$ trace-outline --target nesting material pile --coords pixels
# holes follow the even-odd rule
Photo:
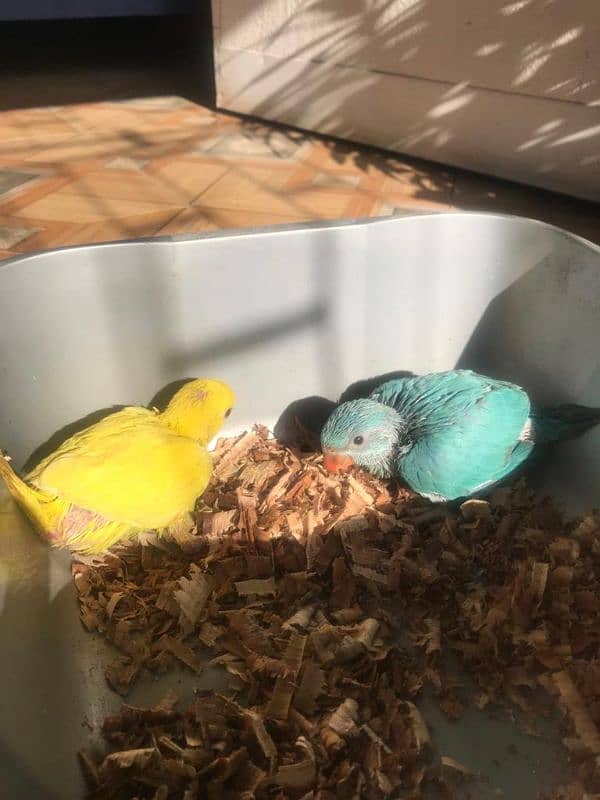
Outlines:
[[[143,670],[163,672],[178,664],[200,674],[208,660],[228,671],[228,689],[221,694],[202,691],[190,707],[180,710],[173,696],[151,710],[124,705],[120,714],[105,720],[103,732],[110,752],[103,759],[81,754],[95,797],[100,798],[349,798],[417,797],[434,784],[450,797],[456,781],[474,778],[467,768],[433,747],[428,726],[414,702],[425,685],[431,685],[445,714],[457,720],[471,701],[481,708],[505,704],[518,708],[522,726],[535,733],[536,719],[557,704],[562,712],[564,743],[573,761],[573,779],[554,796],[574,800],[600,792],[600,663],[597,658],[600,635],[600,516],[592,514],[566,525],[549,501],[535,497],[523,484],[497,491],[488,502],[470,501],[457,510],[432,506],[405,490],[357,473],[340,479],[323,472],[320,456],[295,453],[268,438],[266,430],[258,428],[239,437],[218,442],[213,481],[203,500],[213,511],[198,509],[196,531],[182,534],[161,549],[149,544],[115,552],[98,561],[86,560],[72,566],[84,626],[107,637],[121,652],[106,672],[108,683],[124,696]],[[457,655],[479,687],[474,699],[446,666],[450,654]]]

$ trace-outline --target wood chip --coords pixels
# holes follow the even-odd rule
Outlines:
[[[181,611],[180,624],[185,630],[193,630],[204,611],[212,590],[213,582],[212,576],[203,573],[195,563],[190,566],[190,578],[183,577],[178,580],[179,589],[172,594]]]
[[[199,674],[203,671],[204,666],[191,648],[178,639],[164,635],[157,644],[158,650],[165,650],[169,652],[185,665],[189,667],[195,673]]]
[[[426,723],[420,711],[414,703],[410,701],[405,701],[405,706],[407,707],[411,724],[416,745],[417,751],[421,751],[431,744],[430,735]]]
[[[471,521],[479,519],[489,519],[491,516],[491,509],[490,505],[487,501],[474,499],[470,499],[461,504],[460,509],[462,515],[466,521]]]
[[[284,622],[282,626],[283,630],[300,629],[306,629],[308,626],[317,607],[313,604],[304,607],[295,612],[289,619]]]
[[[269,763],[269,772],[272,772],[277,756],[277,748],[271,737],[268,733],[261,717],[255,712],[250,711],[246,713],[247,720],[249,718],[253,733],[265,757]]]
[[[328,727],[341,736],[350,736],[358,733],[357,721],[358,719],[358,704],[353,698],[346,698],[330,717],[327,723]]]
[[[287,675],[277,677],[272,697],[266,709],[266,716],[281,720],[287,719],[289,710],[296,685],[296,680],[302,665],[307,637],[294,632],[281,659],[288,669]]]
[[[561,698],[569,713],[576,731],[583,744],[591,752],[596,755],[600,754],[600,733],[570,675],[565,671],[555,673],[552,677],[560,693]]]
[[[214,459],[215,463],[213,471],[213,477],[225,482],[230,478],[240,469],[243,458],[256,441],[256,431],[252,430],[242,435],[232,447],[227,449],[222,456]]]
[[[273,577],[266,579],[252,579],[235,583],[235,587],[238,594],[243,597],[251,595],[263,596],[270,595],[275,595],[277,590],[275,581]]]
[[[293,704],[297,709],[311,717],[315,714],[317,706],[317,700],[323,692],[325,683],[325,672],[315,662],[307,661],[304,665],[299,685],[294,695]]]
[[[314,751],[311,744],[302,737],[298,740],[298,744],[307,756],[301,761],[291,764],[280,766],[273,776],[268,779],[268,783],[277,786],[287,789],[300,790],[305,790],[310,788],[315,784],[316,778],[316,768]]]
[[[463,776],[470,777],[474,776],[477,773],[475,773],[463,764],[455,759],[448,756],[441,756],[441,766]]]

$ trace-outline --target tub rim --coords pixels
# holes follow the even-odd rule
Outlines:
[[[478,211],[449,211],[439,212],[412,210],[408,212],[384,216],[347,218],[336,220],[317,220],[301,223],[289,223],[247,228],[226,228],[217,230],[187,234],[169,234],[162,236],[150,236],[111,240],[35,250],[16,255],[0,261],[0,270],[26,260],[35,260],[45,255],[80,250],[87,251],[117,246],[125,247],[134,244],[147,244],[166,245],[179,242],[191,242],[203,240],[248,237],[279,233],[293,233],[301,231],[340,229],[351,227],[365,227],[423,217],[434,217],[438,218],[455,217],[476,219],[516,221],[530,223],[539,227],[554,231],[583,245],[600,255],[600,245],[552,223],[529,217],[514,214]]]

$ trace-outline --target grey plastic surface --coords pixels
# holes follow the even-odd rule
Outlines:
[[[312,394],[335,398],[351,381],[396,369],[424,372],[466,366],[523,384],[538,401],[574,401],[600,406],[600,248],[544,223],[504,216],[461,213],[290,228],[88,246],[41,253],[0,264],[0,444],[20,467],[35,448],[64,426],[111,404],[148,403],[163,385],[189,375],[213,375],[232,382],[239,398],[228,433],[260,421],[272,426],[289,402]],[[0,770],[5,797],[80,798],[83,790],[74,752],[96,738],[98,722],[120,700],[105,686],[102,667],[113,653],[80,626],[66,555],[49,551],[27,528],[4,493],[0,499]],[[462,724],[450,726],[440,719],[435,732],[449,755],[455,755],[490,777],[479,796],[493,796],[498,787],[514,800],[528,800],[561,769],[556,733],[535,741],[475,711]],[[540,478],[572,511],[598,505],[600,482],[600,429],[564,447]],[[147,678],[127,700],[135,704],[159,698],[167,684],[188,691],[195,682],[182,672],[157,682]],[[518,741],[518,755],[507,756],[507,743]]]

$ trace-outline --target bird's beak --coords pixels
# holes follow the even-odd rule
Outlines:
[[[329,452],[324,452],[323,457],[323,464],[326,470],[334,474],[347,471],[354,465],[353,459],[349,456],[337,454]]]

